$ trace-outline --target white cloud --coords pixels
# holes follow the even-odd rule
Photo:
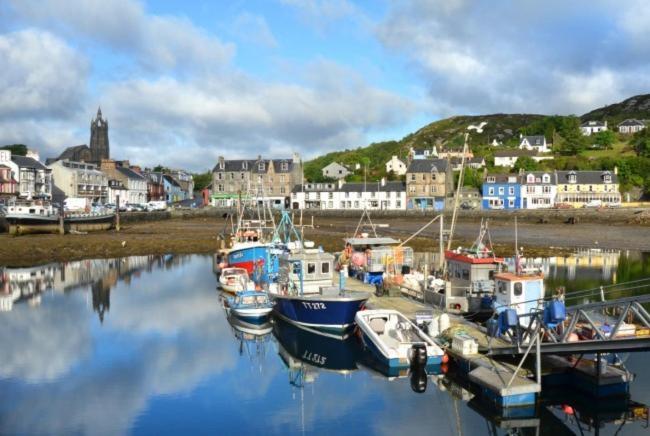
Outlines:
[[[650,70],[647,55],[650,51],[647,34],[650,12],[646,2],[637,2],[635,7],[622,8],[614,1],[578,2],[487,2],[409,0],[392,2],[388,14],[375,28],[375,33],[384,46],[397,56],[405,58],[429,88],[432,108],[441,115],[494,112],[560,113],[582,113],[599,106],[647,91],[647,77]],[[561,19],[556,15],[561,9]]]
[[[60,39],[49,33],[34,29],[29,29],[16,32],[0,35],[0,105],[0,120],[12,120],[43,116],[59,119],[68,117],[78,109],[86,93],[88,66],[86,60]]]
[[[235,46],[222,42],[185,18],[147,14],[141,3],[134,0],[117,0],[113,1],[97,0],[11,0],[14,13],[23,20],[42,26],[72,37],[80,37],[86,40],[106,45],[123,53],[128,53],[135,57],[144,67],[155,70],[209,70],[226,65],[233,56]]]
[[[279,0],[283,4],[295,8],[301,13],[303,17],[313,23],[321,23],[334,21],[352,16],[359,12],[353,3],[347,0]]]

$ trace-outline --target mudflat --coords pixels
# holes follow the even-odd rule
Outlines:
[[[173,253],[178,254],[201,253],[213,253],[222,248],[222,240],[218,235],[223,231],[225,222],[222,217],[180,218],[125,224],[120,232],[112,231],[83,234],[56,235],[51,234],[16,236],[0,233],[0,265],[11,266],[23,266],[56,261],[65,261],[89,258],[109,258],[136,255]],[[650,251],[650,227],[630,224],[622,225],[587,223],[574,225],[559,223],[536,224],[532,223],[519,223],[518,228],[518,244],[525,247],[526,254],[545,255],[559,254],[577,247],[625,249]],[[344,237],[353,235],[358,222],[358,217],[321,217],[316,219],[314,228],[304,228],[304,236],[329,251],[338,251],[342,249]],[[381,234],[404,240],[422,227],[432,217],[416,217],[402,218],[391,217],[374,219],[375,224],[383,224],[378,230]],[[513,223],[497,221],[490,224],[491,239],[498,254],[504,255],[511,254],[514,249],[515,234]],[[434,223],[407,244],[417,251],[436,251],[438,247],[438,224]],[[453,247],[469,245],[478,236],[479,225],[475,220],[467,221],[462,220],[457,223]]]

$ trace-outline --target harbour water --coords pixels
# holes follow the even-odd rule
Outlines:
[[[620,427],[624,417],[614,404],[596,404],[585,401],[586,407],[569,407],[561,401],[548,401],[524,417],[502,416],[484,408],[454,379],[435,369],[426,379],[426,389],[422,394],[414,391],[425,382],[408,377],[388,377],[376,370],[353,336],[347,341],[330,340],[279,322],[256,331],[229,321],[222,306],[212,256],[143,256],[109,260],[90,260],[0,271],[0,434],[398,434],[507,434],[507,426],[521,427],[521,434],[648,434],[647,421],[637,420]],[[565,286],[569,291],[650,276],[650,257],[646,252],[591,252],[563,258],[535,259],[546,271],[547,287]],[[632,354],[627,357],[628,368],[638,376],[631,386],[631,399],[643,405],[650,405],[650,376],[644,369],[648,354]]]

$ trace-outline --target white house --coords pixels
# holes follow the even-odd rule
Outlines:
[[[404,182],[388,182],[383,178],[382,181],[362,183],[346,183],[340,179],[337,183],[311,183],[295,186],[291,195],[291,209],[314,209],[361,210],[365,208],[377,210],[406,210],[406,186]]]
[[[433,159],[438,157],[438,152],[436,146],[434,146],[430,149],[425,149],[427,148],[419,149],[421,148],[415,149],[411,147],[409,151],[409,156],[410,160]]]
[[[491,146],[496,147],[503,145],[503,143],[495,138],[490,142],[490,144]]]
[[[617,125],[619,133],[626,134],[630,134],[638,132],[646,128],[645,122],[635,119],[627,119]]]
[[[147,195],[148,191],[147,186],[147,180],[143,175],[132,169],[118,166],[116,170],[123,175],[120,181],[126,189],[127,202],[133,204],[142,204],[147,202]]]
[[[406,174],[407,168],[406,164],[397,157],[398,156],[393,155],[391,159],[385,164],[387,174],[392,171],[395,174],[400,176]]]
[[[51,199],[52,191],[52,171],[36,159],[32,157],[15,155],[10,157],[14,165],[12,169],[17,168],[18,196],[25,199],[44,198]]]
[[[519,149],[524,150],[535,151],[539,153],[547,153],[551,151],[547,143],[544,135],[534,135],[530,136],[524,136],[522,137],[519,145]]]
[[[524,156],[530,157],[537,162],[544,160],[554,159],[553,155],[541,155],[534,151],[523,149],[525,150],[517,149],[511,149],[507,150],[499,150],[494,153],[494,166],[513,167],[517,161],[519,157]]]
[[[555,205],[555,199],[557,192],[557,185],[554,173],[546,172],[527,172],[520,175],[521,191],[521,203],[523,209],[535,209],[550,208]]]
[[[338,179],[344,179],[350,172],[348,168],[336,162],[333,162],[326,166],[322,169],[322,173],[323,177]]]
[[[595,133],[607,130],[607,121],[602,122],[600,121],[588,121],[581,124],[580,129],[584,136],[589,136]]]

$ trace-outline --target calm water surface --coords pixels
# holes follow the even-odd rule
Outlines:
[[[496,417],[449,376],[429,375],[425,393],[414,393],[409,376],[390,379],[375,370],[354,339],[344,342],[325,339],[280,323],[254,334],[241,325],[229,323],[217,290],[212,256],[145,256],[113,260],[92,260],[0,271],[0,434],[398,434],[507,434],[507,425],[519,427],[522,434],[549,434],[594,433],[593,419],[602,421],[601,434],[614,434],[619,430],[621,413],[614,404],[589,404],[572,415],[564,413],[559,402],[539,408],[520,419]],[[593,257],[588,265],[571,265],[572,260],[548,262],[549,285],[592,287],[602,283],[650,275],[648,257],[642,253],[616,253],[607,261]],[[631,388],[631,400],[650,405],[650,374],[643,372],[647,354],[629,356],[628,367],[639,375]],[[618,434],[649,434],[642,422],[625,424]],[[609,413],[589,413],[609,405]]]

